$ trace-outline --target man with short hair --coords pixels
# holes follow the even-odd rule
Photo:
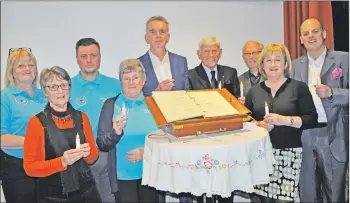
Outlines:
[[[236,69],[226,66],[217,64],[220,59],[222,52],[218,38],[214,36],[207,36],[202,38],[199,44],[199,47],[197,51],[198,58],[201,60],[201,64],[193,69],[189,70],[189,78],[190,88],[193,90],[219,88],[219,83],[221,83],[221,87],[226,89],[233,95],[238,98],[240,94],[240,89],[239,82]]]
[[[345,197],[344,193],[346,168],[348,164],[349,110],[349,53],[330,50],[325,46],[326,31],[318,20],[313,18],[308,18],[302,23],[300,28],[301,32],[300,39],[307,51],[307,55],[298,58],[293,61],[293,68],[290,74],[290,77],[304,82],[308,85],[314,101],[318,115],[318,127],[313,129],[304,130],[302,135],[303,153],[300,178],[300,198],[301,202],[345,202]]]
[[[153,90],[154,91],[186,90],[189,89],[188,78],[188,70],[187,61],[186,57],[175,54],[171,52],[166,49],[166,45],[170,38],[168,21],[164,17],[160,16],[152,16],[146,23],[146,29],[145,38],[146,42],[150,45],[150,49],[143,55],[139,58],[145,68],[147,79],[145,84],[143,90],[145,96],[150,96]]]
[[[189,77],[190,89],[194,90],[207,89],[213,89],[220,88],[219,82],[222,88],[226,88],[232,95],[238,98],[240,94],[240,89],[239,82],[236,69],[226,66],[218,64],[222,54],[222,50],[220,46],[220,43],[218,38],[214,36],[205,36],[200,40],[199,45],[197,52],[198,57],[201,61],[201,64],[196,67],[188,72]],[[227,202],[232,202],[232,198],[222,198],[215,195],[211,198],[207,197],[205,202],[209,203],[216,202],[217,199],[220,203]],[[201,203],[204,202],[202,195],[201,197],[197,197],[197,202]]]
[[[244,104],[245,100],[245,96],[249,90],[252,86],[261,82],[265,80],[264,79],[261,75],[259,71],[259,66],[258,61],[261,53],[264,47],[260,42],[252,40],[248,40],[245,44],[242,49],[242,57],[249,70],[245,72],[239,76],[239,81],[243,83],[243,96],[242,98],[240,94],[239,100]]]
[[[101,59],[100,46],[96,40],[92,38],[82,38],[76,44],[76,57],[80,70],[76,76],[72,78],[70,102],[74,108],[87,114],[91,123],[95,140],[96,141],[99,117],[102,107],[106,99],[113,97],[121,92],[121,85],[119,80],[101,74],[99,71]],[[116,174],[113,174],[107,167],[107,162],[108,152],[101,152],[100,150],[98,159],[91,167],[92,171],[102,202],[115,202],[115,197],[114,195],[117,191]]]

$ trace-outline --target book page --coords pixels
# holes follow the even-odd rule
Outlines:
[[[154,91],[153,93],[152,91],[152,96],[167,121],[167,122],[171,122],[175,121],[182,120],[199,117],[203,117],[203,112],[186,93],[185,91]]]
[[[217,91],[203,91],[199,92],[187,92],[187,93],[195,102],[201,109],[205,113],[204,117],[210,117],[223,116],[239,114],[239,112]]]

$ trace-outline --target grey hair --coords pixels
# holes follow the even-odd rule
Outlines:
[[[153,21],[160,21],[165,23],[168,27],[168,32],[169,30],[169,24],[167,20],[162,16],[153,16],[147,20],[146,25],[146,34],[148,31],[148,24]]]
[[[135,71],[139,73],[144,83],[146,80],[146,75],[144,67],[139,59],[127,59],[122,62],[121,63],[119,67],[119,78],[122,82],[123,74],[133,72]]]
[[[40,78],[40,84],[41,88],[45,93],[45,87],[46,87],[48,82],[53,80],[55,78],[59,78],[57,79],[63,80],[68,82],[68,84],[71,84],[71,79],[67,71],[64,69],[58,66],[54,66],[51,68],[46,68],[41,71]]]
[[[201,50],[201,47],[204,45],[218,45],[220,48],[220,43],[219,39],[215,36],[207,36],[203,37],[200,41],[198,45],[199,46],[199,50]]]
[[[248,40],[244,45],[242,49],[242,53],[244,53],[244,50],[248,44],[253,43],[254,44],[258,44],[260,46],[261,52],[264,48],[264,45],[261,43],[257,41],[253,40]]]

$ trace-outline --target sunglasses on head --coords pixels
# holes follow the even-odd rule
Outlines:
[[[9,57],[10,55],[10,54],[14,52],[14,51],[21,50],[25,50],[31,52],[31,48],[25,47],[21,47],[23,48],[10,48],[9,51]]]

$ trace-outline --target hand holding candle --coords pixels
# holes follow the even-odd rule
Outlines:
[[[240,85],[240,97],[243,97],[244,96],[243,92],[244,86],[243,87],[243,83],[241,80]]]

